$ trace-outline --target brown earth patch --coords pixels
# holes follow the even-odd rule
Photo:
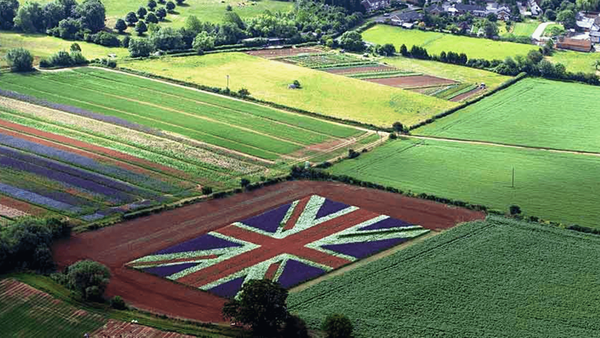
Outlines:
[[[45,209],[38,207],[28,203],[5,196],[0,196],[0,205],[4,205],[18,210],[34,216],[40,216],[49,213],[49,211]]]
[[[377,66],[365,66],[353,67],[335,68],[325,69],[325,71],[329,73],[342,75],[363,73],[393,71],[397,69],[389,66],[382,65]]]
[[[192,338],[193,336],[170,332],[162,331],[149,327],[133,323],[128,323],[110,319],[103,327],[95,331],[91,335],[91,337],[96,338],[114,337],[127,338],[143,337],[146,338]]]
[[[446,85],[450,84],[459,83],[456,81],[437,77],[428,75],[421,75],[419,76],[406,76],[385,78],[373,79],[363,79],[366,81],[372,82],[395,87],[407,88],[418,87],[428,87]]]
[[[321,143],[312,145],[299,150],[288,155],[292,157],[301,158],[316,152],[326,152],[334,150],[342,146],[352,143],[347,140],[341,139],[334,139]]]
[[[53,249],[55,258],[60,268],[82,259],[93,259],[108,266],[113,276],[107,290],[107,296],[121,295],[130,303],[139,308],[172,316],[211,322],[222,322],[221,309],[226,299],[155,276],[126,268],[126,263],[143,256],[223,227],[235,221],[254,216],[283,204],[315,194],[340,202],[359,207],[369,211],[401,219],[435,231],[452,227],[458,223],[486,217],[484,213],[449,206],[435,202],[411,198],[387,192],[331,182],[294,181],[282,183],[250,192],[241,193],[224,199],[212,200],[134,220],[96,231],[74,235],[68,240],[57,241]]]
[[[318,49],[312,48],[301,48],[286,48],[266,49],[251,51],[245,53],[254,56],[256,56],[269,59],[278,57],[295,56],[300,54],[313,53],[322,53],[323,51]]]

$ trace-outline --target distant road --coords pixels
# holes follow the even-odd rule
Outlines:
[[[543,33],[547,26],[551,24],[554,24],[554,22],[544,22],[539,25],[534,32],[531,37],[532,37],[532,39],[540,40]]]

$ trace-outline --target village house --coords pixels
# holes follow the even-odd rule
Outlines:
[[[389,8],[391,5],[391,0],[362,0],[361,3],[367,12],[372,12],[377,10]]]
[[[505,21],[510,20],[511,11],[510,8],[504,5],[500,5],[496,2],[488,3],[486,7],[477,5],[464,4],[456,2],[444,2],[441,4],[435,1],[430,1],[431,5],[426,8],[427,12],[433,15],[438,15],[444,12],[449,13],[452,17],[469,13],[477,17],[485,17],[490,14],[495,14],[499,20]]]
[[[590,52],[592,49],[592,45],[590,39],[575,39],[563,36],[559,38],[555,46],[560,49],[566,49],[583,52]]]

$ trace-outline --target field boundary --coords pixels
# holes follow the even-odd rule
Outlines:
[[[545,147],[526,146],[497,142],[484,141],[445,137],[429,136],[410,135],[406,135],[406,137],[414,139],[431,140],[471,144],[478,145],[482,145],[504,147],[511,148],[528,150],[547,151],[556,153],[571,154],[591,156],[600,156],[600,152],[583,151]]]

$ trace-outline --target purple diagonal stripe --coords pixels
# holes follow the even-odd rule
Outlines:
[[[367,242],[360,242],[340,244],[327,245],[323,245],[322,248],[357,258],[363,258],[392,247],[397,245],[408,240],[405,238],[392,238],[394,239],[389,239]]]
[[[183,263],[179,264],[164,266],[159,266],[148,268],[141,269],[144,271],[161,277],[166,277],[194,266],[198,265],[198,263]]]
[[[332,201],[328,199],[327,198],[317,213],[316,218],[317,219],[324,217],[337,212],[346,208],[350,206],[345,204],[344,203]]]
[[[233,298],[240,290],[245,279],[245,276],[243,276],[224,283],[210,289],[208,291],[219,296],[226,298]]]
[[[365,227],[359,229],[359,231],[362,230],[372,230],[389,229],[399,227],[405,227],[412,226],[413,224],[400,220],[392,218],[388,218],[383,220]]]
[[[279,277],[277,281],[285,288],[289,288],[299,284],[303,282],[316,277],[325,273],[323,269],[311,266],[301,262],[294,260],[289,259],[286,263],[284,269],[282,273]]]
[[[183,252],[215,249],[222,248],[235,247],[239,247],[243,245],[241,244],[229,241],[207,234],[202,236],[159,251],[153,254],[167,254]]]
[[[276,232],[290,207],[291,203],[279,207],[275,209],[254,217],[241,221],[240,223],[265,231],[272,233]]]

